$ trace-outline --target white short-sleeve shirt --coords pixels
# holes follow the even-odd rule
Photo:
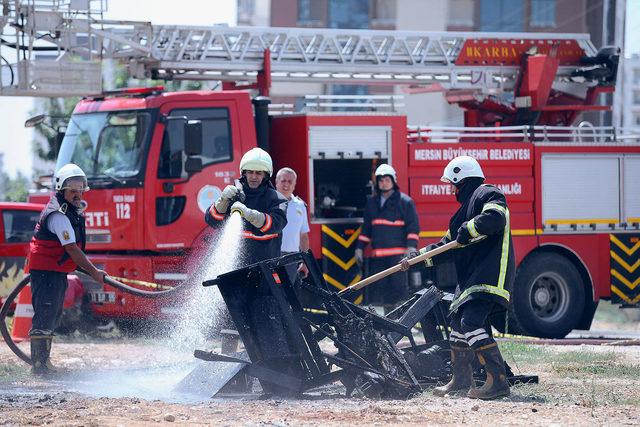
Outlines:
[[[298,252],[300,249],[300,233],[308,233],[310,230],[308,221],[307,210],[305,204],[301,199],[294,195],[289,201],[287,209],[287,224],[283,230],[282,235],[282,239],[281,252]]]
[[[60,212],[53,212],[48,216],[47,221],[47,226],[50,231],[57,235],[58,238],[63,246],[76,242],[76,238],[75,233],[71,224],[69,220],[65,215]]]

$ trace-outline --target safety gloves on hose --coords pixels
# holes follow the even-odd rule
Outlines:
[[[266,218],[265,214],[256,210],[246,207],[242,202],[236,201],[231,207],[231,213],[236,212],[240,213],[240,215],[252,225],[257,228],[261,228],[265,224]]]
[[[468,227],[468,221],[464,221],[466,222],[463,222],[458,230],[456,241],[461,245],[465,245],[469,244],[472,238],[472,237],[471,233]]]
[[[362,269],[363,267],[364,262],[363,253],[363,249],[356,249],[355,252],[355,257],[357,265]]]
[[[233,185],[227,185],[224,189],[219,199],[214,203],[216,211],[221,214],[225,214],[227,211],[232,201],[239,196],[240,189]]]

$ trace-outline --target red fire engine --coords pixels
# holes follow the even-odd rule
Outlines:
[[[509,329],[540,336],[561,337],[574,328],[588,329],[600,298],[628,305],[639,305],[640,198],[635,187],[640,180],[640,139],[609,128],[575,124],[581,111],[609,110],[607,106],[595,105],[601,94],[614,91],[618,57],[615,49],[596,50],[585,35],[477,33],[429,33],[344,30],[168,27],[150,27],[122,32],[95,31],[113,58],[127,58],[140,75],[158,78],[211,79],[224,81],[224,90],[168,93],[159,88],[102,93],[85,98],[76,106],[60,149],[56,167],[73,161],[86,171],[92,190],[87,195],[88,250],[93,261],[109,272],[134,284],[148,282],[171,286],[188,279],[206,260],[200,259],[212,233],[203,220],[203,212],[237,176],[240,156],[256,144],[269,150],[277,167],[290,166],[298,172],[297,192],[308,204],[311,217],[311,249],[320,258],[327,283],[341,288],[361,279],[353,254],[371,174],[380,162],[389,162],[397,169],[399,186],[415,199],[420,216],[422,246],[445,234],[448,219],[458,206],[446,186],[438,181],[445,164],[456,155],[470,155],[480,160],[489,182],[500,186],[507,195],[518,265]],[[439,90],[465,110],[465,128],[408,127],[406,117],[397,113],[357,112],[347,96],[330,103],[317,96],[309,108],[336,107],[355,110],[343,113],[308,111],[269,116],[267,99],[239,89],[254,89],[267,96],[271,80],[405,84],[413,90]],[[86,283],[97,313],[104,316],[145,318],[171,312],[171,305],[160,300],[144,300]],[[20,94],[50,95],[54,90],[26,85]],[[23,65],[35,76],[45,66],[34,60]],[[394,104],[371,96],[364,108]],[[89,85],[68,88],[96,94]],[[202,145],[192,143],[200,125]],[[252,84],[236,84],[238,80],[256,81]]]

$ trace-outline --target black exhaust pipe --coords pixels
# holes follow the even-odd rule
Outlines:
[[[254,108],[254,116],[256,133],[257,143],[258,147],[268,152],[269,152],[269,121],[268,106],[272,100],[265,96],[257,96],[252,101]]]

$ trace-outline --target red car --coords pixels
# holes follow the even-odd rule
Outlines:
[[[35,226],[44,207],[42,204],[28,203],[0,202],[0,303],[23,278],[25,260],[29,250],[29,243],[33,235]]]

